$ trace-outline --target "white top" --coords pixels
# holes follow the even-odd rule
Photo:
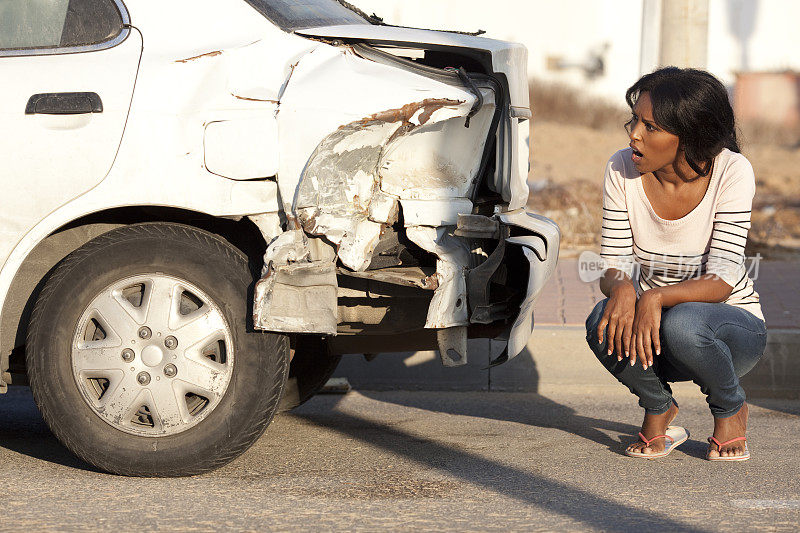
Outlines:
[[[638,294],[651,288],[672,284],[705,274],[715,274],[734,288],[724,303],[743,308],[764,321],[761,307],[745,262],[744,250],[750,223],[752,202],[755,191],[755,177],[749,161],[741,154],[725,149],[715,158],[712,173],[705,196],[691,212],[677,220],[663,219],[655,213],[645,193],[641,178],[631,159],[631,148],[616,152],[607,163],[604,180],[603,215],[601,252],[606,268],[614,268],[630,274]]]

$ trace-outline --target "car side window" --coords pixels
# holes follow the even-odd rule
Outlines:
[[[71,48],[97,44],[111,40],[123,31],[123,19],[117,4],[112,0],[0,0],[0,50],[25,50]]]

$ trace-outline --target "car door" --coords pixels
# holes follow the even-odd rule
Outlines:
[[[137,29],[131,27],[127,9],[121,0],[22,0],[0,2],[0,141],[0,199],[0,263],[4,262],[22,236],[52,211],[89,190],[101,181],[111,168],[120,143],[130,105],[142,48],[142,38]]]

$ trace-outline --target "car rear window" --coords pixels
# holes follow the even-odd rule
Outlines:
[[[339,25],[362,24],[369,24],[369,22],[355,12],[335,0],[245,0],[252,6],[275,24],[287,31],[292,31],[306,28]]]

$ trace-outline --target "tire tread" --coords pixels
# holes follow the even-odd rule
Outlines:
[[[259,420],[248,432],[232,436],[228,446],[207,458],[201,460],[192,468],[161,471],[155,473],[132,465],[123,468],[100,463],[96,456],[92,457],[84,448],[72,440],[61,419],[50,412],[49,406],[37,396],[44,390],[41,378],[43,371],[40,359],[34,355],[41,353],[40,339],[44,338],[42,314],[48,306],[49,301],[64,278],[100,249],[110,246],[144,238],[163,239],[183,239],[201,246],[211,246],[227,261],[244,264],[246,269],[247,257],[219,236],[193,227],[174,223],[154,223],[137,224],[115,229],[94,239],[68,256],[58,265],[45,285],[32,311],[27,339],[26,362],[28,366],[29,382],[36,403],[44,420],[57,438],[73,453],[85,462],[115,474],[142,477],[171,477],[201,474],[221,467],[243,453],[262,435],[274,417],[288,375],[288,339],[284,336],[275,335],[269,338],[277,344],[266,352],[278,361],[269,361],[267,366],[274,369],[270,382],[274,385],[260,397],[255,409]]]

